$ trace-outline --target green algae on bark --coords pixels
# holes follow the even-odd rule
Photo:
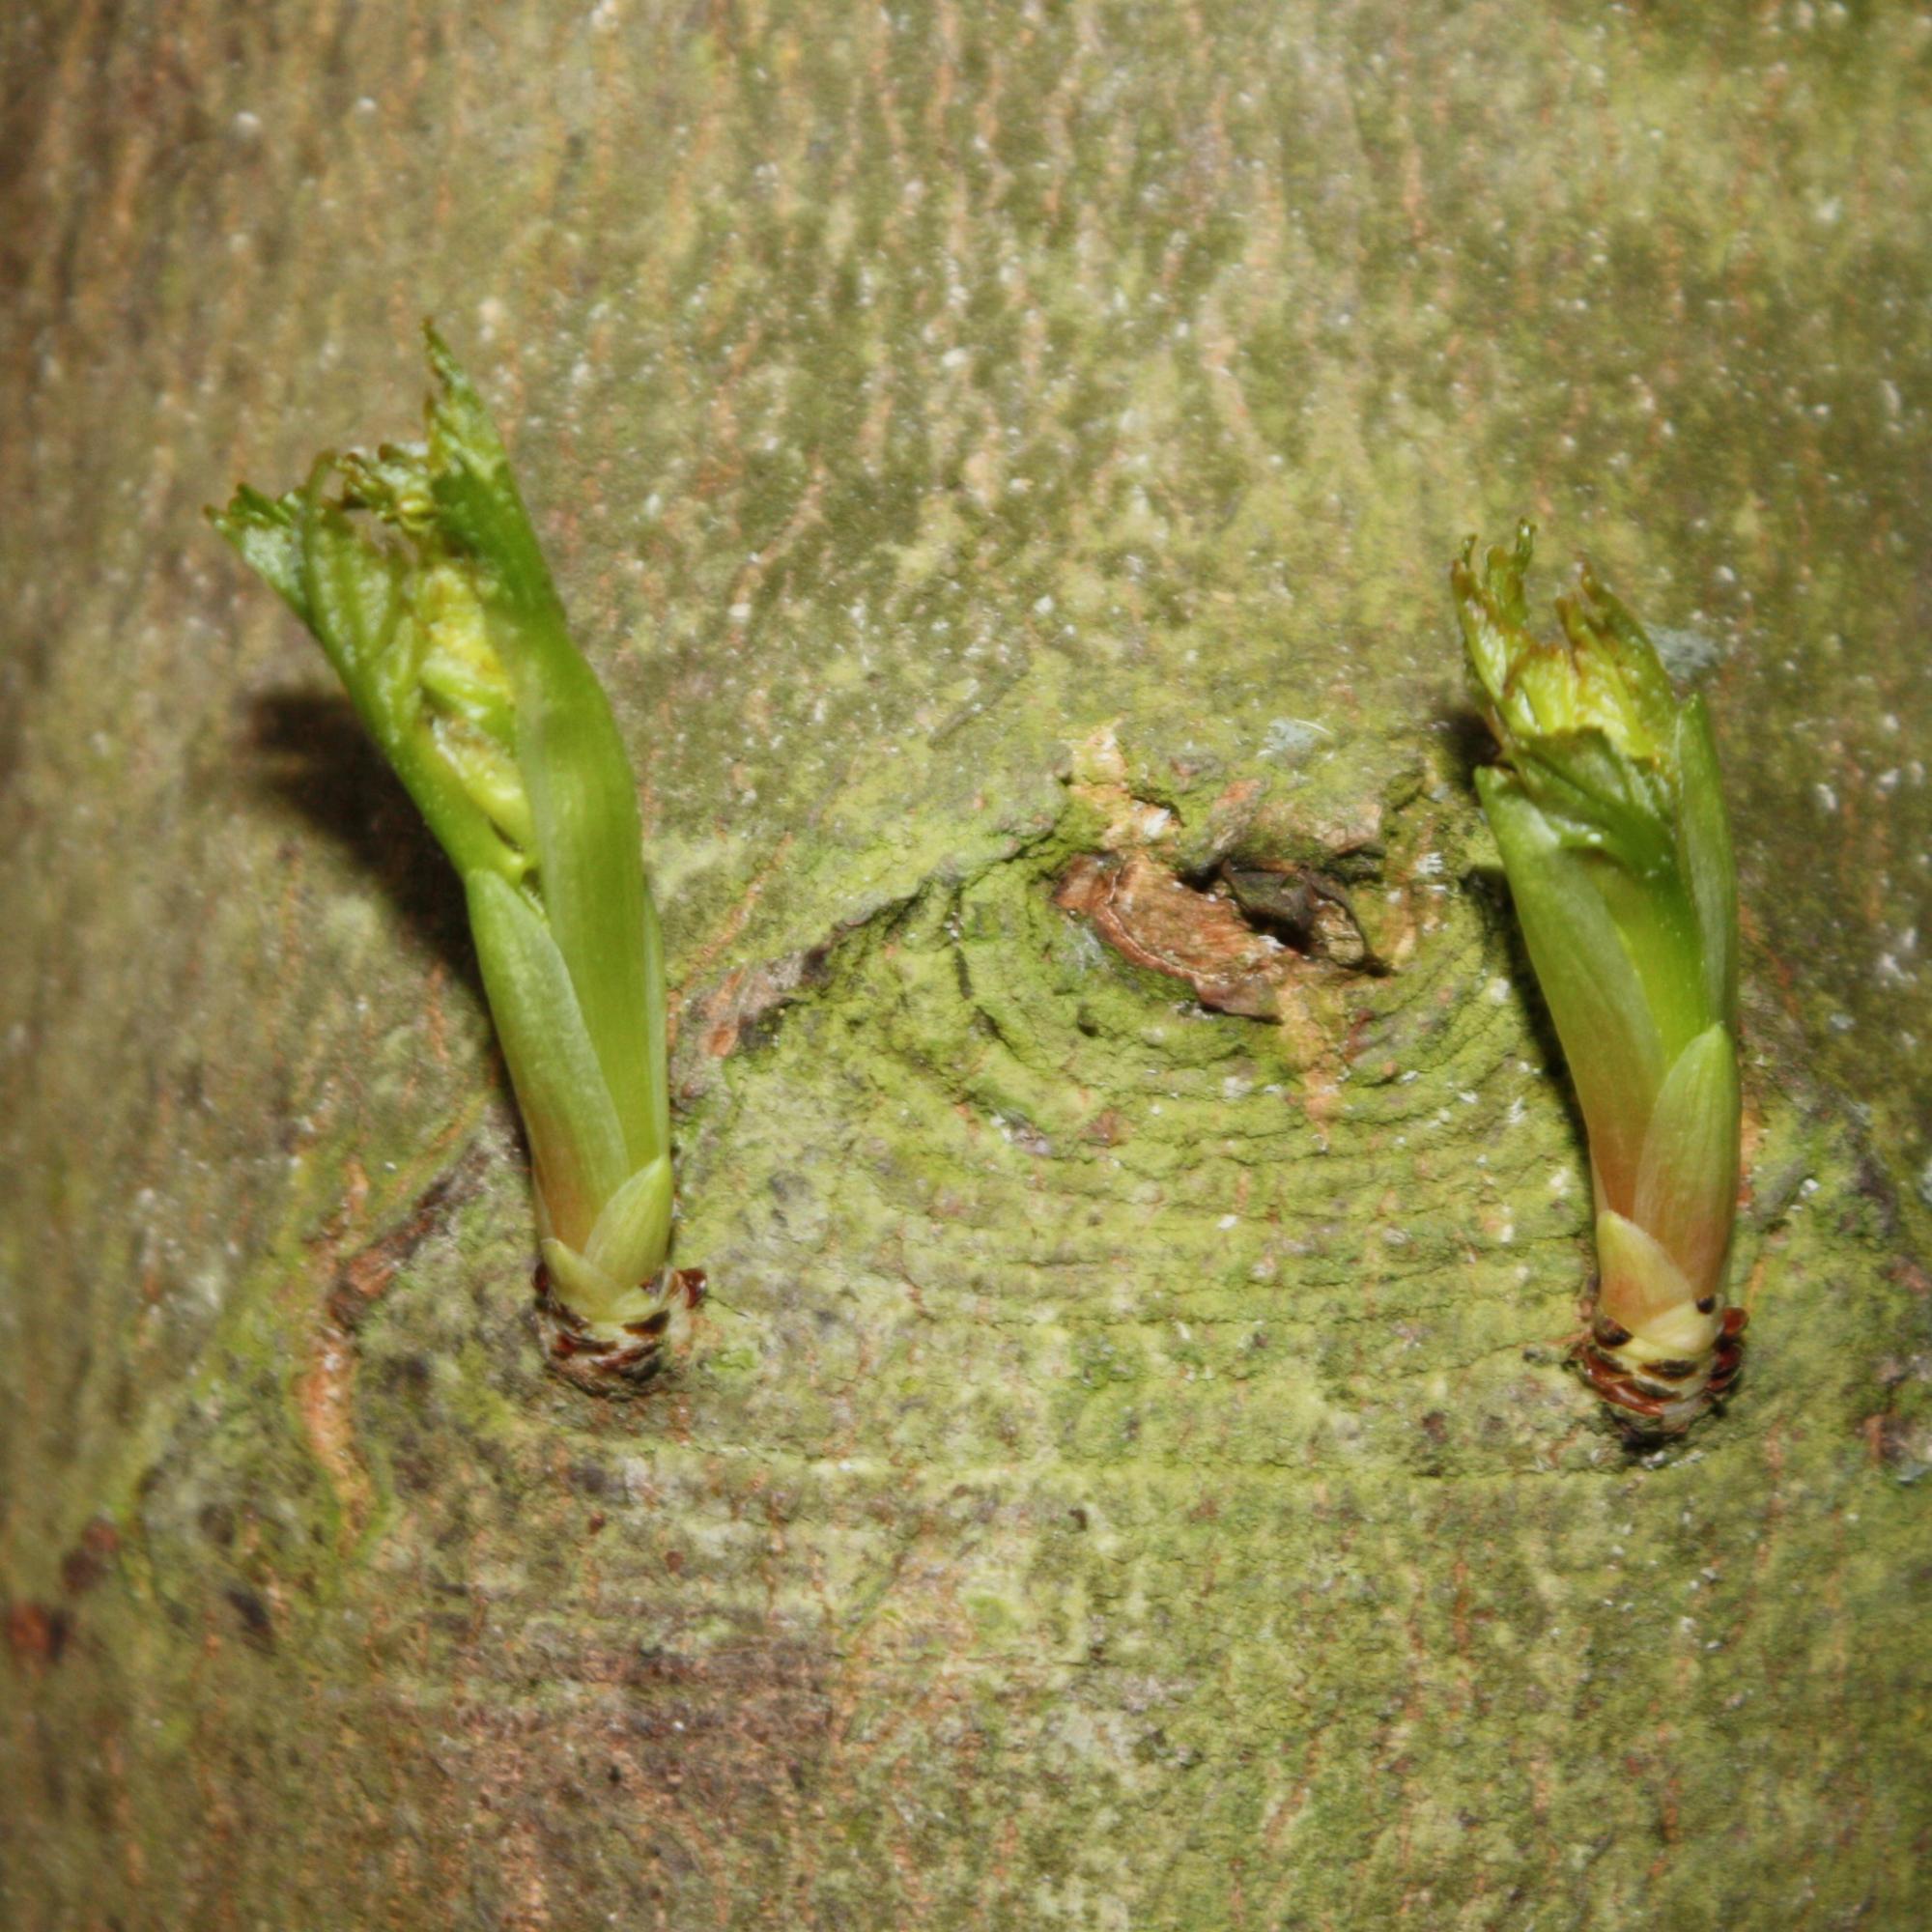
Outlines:
[[[672,1202],[662,937],[641,865],[639,818],[630,763],[604,690],[577,648],[497,432],[481,399],[432,327],[424,329],[437,389],[426,408],[426,443],[319,457],[305,485],[273,499],[244,485],[211,522],[316,637],[368,728],[461,875],[487,995],[529,1142],[542,1248],[536,1321],[550,1358],[568,1378],[599,1393],[626,1392],[652,1378],[698,1278],[668,1269]]]

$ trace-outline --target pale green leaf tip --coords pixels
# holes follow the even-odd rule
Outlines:
[[[429,397],[429,409],[433,414],[440,403],[451,399],[480,409],[480,397],[432,317],[425,316],[420,324],[426,358],[440,393]]]
[[[627,1302],[638,1296],[637,1285],[620,1281],[561,1240],[552,1236],[541,1240],[540,1253],[563,1300],[582,1318],[595,1323],[619,1320]]]
[[[668,1255],[673,1205],[671,1166],[668,1155],[661,1155],[634,1173],[607,1202],[583,1250],[587,1260],[617,1278],[634,1282],[654,1281],[662,1270]]]
[[[472,387],[433,317],[424,316],[420,325],[427,358],[438,381],[447,387]]]
[[[468,469],[483,477],[508,469],[508,460],[493,418],[481,396],[432,320],[425,317],[422,327],[425,354],[437,387],[426,400],[425,414],[432,471]]]

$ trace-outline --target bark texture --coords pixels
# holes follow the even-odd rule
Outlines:
[[[0,29],[0,1912],[17,1927],[1740,1927],[1910,1926],[1932,1918],[1925,1605],[1932,1429],[1927,1224],[1932,547],[1932,39],[1911,10],[1814,5],[685,6],[87,0],[13,6]],[[420,314],[440,316],[499,413],[576,621],[633,743],[678,994],[682,1260],[714,1282],[692,1361],[650,1401],[599,1406],[543,1374],[526,1329],[532,1212],[453,882],[292,622],[197,521],[234,480],[293,481],[316,447],[408,430]],[[1501,536],[1524,511],[1545,527],[1544,594],[1580,545],[1712,693],[1746,871],[1748,1148],[1736,1281],[1755,1319],[1742,1394],[1679,1449],[1633,1460],[1559,1360],[1589,1262],[1583,1153],[1473,798],[1445,566],[1466,529]],[[1288,965],[1185,895],[1224,862],[1337,890],[1358,940]]]

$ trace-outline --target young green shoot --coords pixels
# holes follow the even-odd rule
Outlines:
[[[304,485],[272,498],[243,485],[212,523],[316,637],[365,724],[461,875],[487,997],[529,1142],[543,1266],[538,1269],[538,1324],[552,1361],[574,1381],[610,1394],[639,1385],[655,1371],[699,1278],[668,1269],[672,1210],[664,968],[658,920],[644,878],[634,776],[605,692],[576,645],[497,433],[481,399],[432,327],[425,330],[436,386],[426,411],[426,442],[318,458]]]
[[[1586,1124],[1594,1190],[1599,1274],[1593,1320],[1577,1354],[1593,1386],[1637,1435],[1677,1435],[1726,1391],[1739,1366],[1744,1311],[1725,1308],[1725,1282],[1739,1179],[1741,1108],[1737,1055],[1737,911],[1734,863],[1711,727],[1700,696],[1680,699],[1641,626],[1585,566],[1577,596],[1557,599],[1560,638],[1532,638],[1523,589],[1533,533],[1523,523],[1511,549],[1491,548],[1478,573],[1473,538],[1452,570],[1452,585],[1475,687],[1505,761],[1476,774],[1534,970],[1565,1055]]]

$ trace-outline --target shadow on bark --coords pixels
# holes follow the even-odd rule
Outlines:
[[[484,992],[469,930],[463,887],[407,792],[374,746],[349,701],[341,696],[296,690],[265,693],[250,707],[246,786],[254,796],[298,815],[307,829],[322,833],[381,883],[412,935],[433,951],[481,1004]]]
[[[1490,863],[1471,867],[1463,879],[1484,911],[1486,922],[1501,935],[1508,952],[1510,980],[1520,995],[1527,1024],[1544,1065],[1561,1074],[1557,1086],[1578,1151],[1579,1165],[1588,1173],[1588,1133],[1554,1026],[1546,1007],[1511,899],[1510,890],[1499,864]],[[1472,707],[1458,706],[1440,711],[1437,718],[1455,763],[1455,781],[1475,806],[1474,771],[1494,760],[1494,741],[1485,721]]]

